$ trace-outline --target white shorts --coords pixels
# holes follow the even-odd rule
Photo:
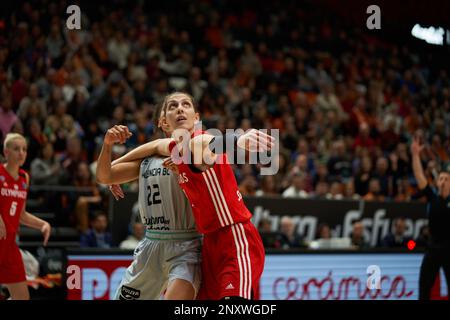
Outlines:
[[[201,239],[193,239],[184,241],[162,240],[153,240],[146,238],[139,243],[134,252],[134,259],[131,265],[127,269],[125,274],[117,290],[115,297],[116,300],[155,300],[160,299],[170,282],[176,279],[182,279],[191,283],[197,296],[201,281]]]

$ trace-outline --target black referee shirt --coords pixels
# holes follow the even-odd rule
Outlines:
[[[434,188],[431,188],[428,183],[427,185],[422,191],[427,198],[428,201],[427,206],[427,210],[429,221],[429,226],[430,230],[431,240],[430,246],[433,248],[450,248],[450,196],[445,199],[440,196]]]

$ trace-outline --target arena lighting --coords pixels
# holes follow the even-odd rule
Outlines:
[[[433,27],[424,28],[418,24],[415,24],[411,31],[412,36],[419,39],[423,40],[430,44],[441,45],[445,44],[444,43],[444,36],[445,32],[444,28],[440,27],[437,28]],[[446,31],[450,33],[450,30]]]

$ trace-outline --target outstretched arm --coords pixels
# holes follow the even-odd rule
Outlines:
[[[412,162],[412,166],[415,178],[417,182],[418,186],[420,190],[424,189],[427,185],[428,183],[426,178],[424,172],[421,162],[420,156],[420,152],[423,150],[424,146],[423,144],[420,144],[419,139],[418,137],[414,137],[413,143],[411,144]]]
[[[227,141],[233,139],[232,147],[244,149],[251,152],[258,152],[270,150],[274,145],[275,139],[269,135],[255,129],[252,129],[239,136],[235,135],[213,136],[209,134],[204,134],[194,137],[190,142],[190,149],[192,153],[195,166],[202,170],[213,165],[219,153],[223,153],[234,150],[227,150]],[[217,151],[214,146],[219,146]]]
[[[134,161],[137,160],[141,160],[151,155],[157,154],[163,156],[170,156],[169,145],[174,140],[170,138],[163,139],[159,139],[149,142],[138,147],[132,150],[123,156],[113,161],[112,164],[114,166],[121,163]]]

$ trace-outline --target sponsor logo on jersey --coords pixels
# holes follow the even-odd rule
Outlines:
[[[123,300],[131,300],[138,299],[140,296],[140,290],[135,289],[124,285],[121,288],[120,295],[120,299]]]
[[[230,290],[234,289],[234,285],[233,287],[232,283],[228,283],[230,284],[224,289],[229,290]]]
[[[159,217],[143,217],[143,220],[144,224],[148,226],[148,229],[155,230],[170,230],[170,219],[166,219],[163,215]]]
[[[142,175],[145,179],[151,176],[166,176],[170,175],[170,173],[169,169],[165,168],[154,168],[152,169],[146,169],[143,173]]]

